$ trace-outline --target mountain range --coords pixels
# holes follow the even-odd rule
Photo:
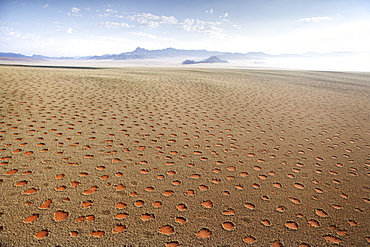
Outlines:
[[[211,56],[210,58],[200,61],[197,62],[193,60],[188,60],[188,59],[182,62],[183,65],[187,64],[191,64],[206,63],[228,63],[228,61],[224,60],[222,60],[216,56]]]
[[[37,55],[35,54],[31,56],[27,56],[22,54],[17,53],[5,52],[0,52],[0,60],[26,60],[30,61],[34,60],[38,60],[57,59],[74,59],[74,57],[50,57],[41,55]]]
[[[302,55],[294,54],[290,54],[272,55],[261,52],[237,53],[224,52],[201,50],[188,50],[169,48],[158,50],[149,50],[138,47],[134,51],[117,54],[107,54],[99,56],[71,57],[51,57],[40,55],[27,56],[22,54],[0,52],[0,60],[37,60],[60,59],[77,59],[108,60],[119,60],[142,59],[169,58],[202,58],[216,56],[222,60],[239,60],[250,59],[257,60],[269,58],[279,58],[310,57],[333,56],[345,56],[356,55],[356,53],[350,52],[337,52],[324,54],[314,53],[306,53]]]

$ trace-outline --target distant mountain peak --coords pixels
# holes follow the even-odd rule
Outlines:
[[[207,59],[202,62],[206,63],[223,63],[227,62],[226,60],[222,60],[216,56],[212,56]]]
[[[207,59],[202,61],[197,62],[193,60],[186,60],[181,64],[190,64],[207,63],[228,63],[228,61],[224,60],[222,60],[216,56],[212,56]]]
[[[149,51],[147,49],[139,47],[137,47],[133,52],[147,51]]]

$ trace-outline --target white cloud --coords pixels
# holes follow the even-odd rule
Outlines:
[[[187,31],[205,31],[217,26],[221,24],[221,22],[209,22],[197,19],[190,19],[188,18],[184,20],[182,24],[182,28]]]
[[[73,16],[81,16],[81,15],[77,13],[79,13],[81,9],[77,8],[78,7],[73,7],[72,9],[71,7],[71,12],[68,13],[68,15]]]
[[[65,32],[69,34],[72,34],[74,30],[72,29],[74,28],[68,28]]]
[[[37,35],[32,34],[28,33],[22,33],[18,30],[14,30],[14,29],[2,26],[0,28],[0,37],[2,38],[9,39],[13,42],[12,43],[20,41],[25,42],[31,41],[36,42],[44,42],[49,41],[47,42],[51,42],[54,40],[51,38],[43,38]]]
[[[317,16],[319,17],[303,18],[299,20],[302,22],[318,22],[322,21],[331,20],[332,18],[328,16],[323,17]]]
[[[117,11],[112,9],[105,9],[104,11],[108,13],[117,13]]]
[[[109,13],[105,13],[103,14],[99,14],[98,17],[103,17],[110,16],[110,14]]]
[[[136,21],[151,28],[155,28],[159,26],[161,24],[177,24],[178,20],[173,16],[160,16],[154,15],[150,13],[143,13],[139,14],[133,15],[126,17],[127,19],[132,21]]]
[[[111,16],[113,14],[119,12],[117,11],[116,10],[107,8],[108,9],[104,9],[102,12],[104,13],[102,14],[97,15],[100,17],[104,17]],[[98,9],[97,12],[100,12]]]
[[[159,37],[154,35],[142,32],[132,32],[129,34],[132,34],[138,36],[145,37],[156,40],[167,41],[177,41],[174,39],[162,37]]]
[[[105,22],[101,22],[97,24],[99,27],[110,28],[130,28],[135,26],[131,25],[130,25],[124,22],[121,23],[117,22],[111,22],[107,21]]]
[[[18,38],[22,36],[21,35],[18,30],[14,30],[14,29],[2,26],[0,28],[1,33],[5,36],[16,37]]]
[[[214,38],[220,39],[224,39],[226,38],[226,34],[224,33],[224,29],[217,27],[213,26],[212,25],[209,29],[204,31],[205,33]]]
[[[230,23],[230,20],[228,19],[229,15],[228,12],[227,12],[223,13],[223,14],[219,16],[220,20],[225,23]]]
[[[48,8],[49,6],[49,4],[45,4],[44,6],[43,4],[43,8]]]
[[[206,13],[213,14],[214,10],[212,9],[208,10],[206,10]]]
[[[78,14],[80,10],[79,8],[75,7],[73,7],[72,9],[71,7],[71,11],[74,13]]]
[[[192,32],[197,32],[204,33],[214,38],[222,39],[226,38],[225,37],[224,29],[217,27],[223,23],[221,22],[210,22],[197,19],[190,19],[188,18],[183,21],[182,25],[182,29],[186,31]]]

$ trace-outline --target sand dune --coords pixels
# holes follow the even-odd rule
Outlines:
[[[145,68],[85,69],[43,68],[0,66],[1,103],[0,124],[0,245],[5,246],[297,246],[366,246],[370,244],[370,110],[370,73],[358,73],[180,68]]]

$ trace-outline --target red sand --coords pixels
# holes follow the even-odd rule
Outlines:
[[[129,68],[123,69],[73,69],[0,66],[1,105],[0,110],[0,246],[268,246],[366,246],[370,244],[370,123],[370,74],[303,71],[267,71],[258,70]]]

